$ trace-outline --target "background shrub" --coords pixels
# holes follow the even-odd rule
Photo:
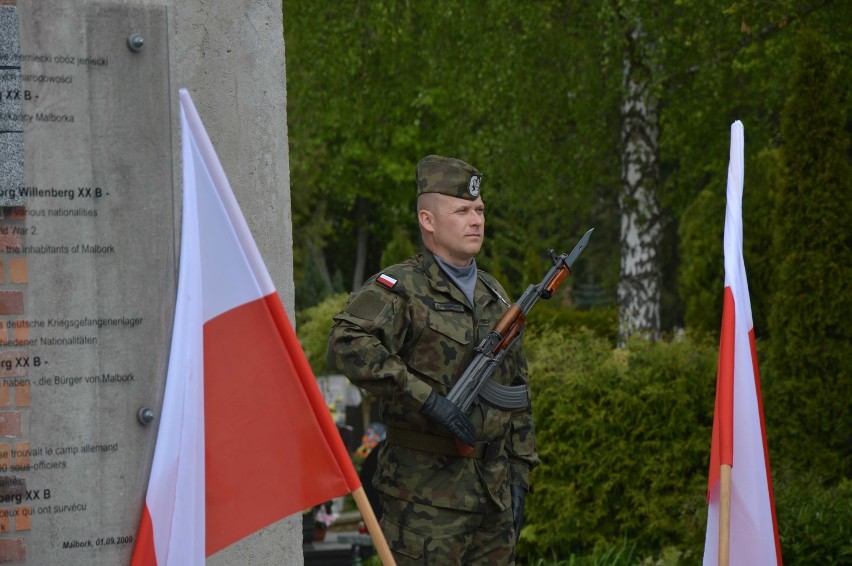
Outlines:
[[[852,481],[843,478],[837,485],[825,485],[824,481],[814,473],[789,473],[783,471],[774,473],[775,495],[782,555],[785,564],[794,564],[798,566],[827,566],[852,564],[852,495]]]
[[[553,317],[547,302],[534,310],[523,339],[529,362],[541,465],[533,474],[525,524],[519,548],[520,564],[627,566],[637,564],[664,566],[698,563],[703,553],[707,508],[705,497],[711,437],[718,344],[715,339],[689,334],[672,342],[651,343],[634,340],[621,350],[614,347],[614,315],[606,310],[580,311]],[[826,476],[821,462],[791,462],[778,456],[783,429],[767,418],[767,431],[783,559],[786,564],[809,565],[852,564],[852,482],[838,470]],[[317,376],[327,372],[325,356],[332,316],[342,308],[348,295],[343,292],[299,314],[298,336]],[[767,356],[764,343],[757,342],[761,364]],[[779,412],[766,398],[767,415]]]
[[[326,359],[328,335],[333,324],[332,317],[339,313],[346,303],[348,293],[340,293],[326,298],[316,305],[299,312],[296,329],[298,338],[314,374],[318,376],[334,373],[327,365]]]
[[[614,349],[610,343],[590,331],[551,327],[527,334],[525,346],[530,363],[538,445],[543,464],[535,471],[520,551],[539,556],[564,556],[593,552],[595,548],[632,544],[639,554],[653,554],[673,544],[693,553],[702,552],[707,510],[705,498],[715,391],[716,346],[689,338],[669,343],[630,342],[628,349]]]

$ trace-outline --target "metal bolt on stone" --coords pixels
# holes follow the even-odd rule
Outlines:
[[[127,44],[130,49],[135,52],[139,53],[144,45],[144,38],[138,34],[134,33],[129,35],[127,39]]]
[[[146,426],[153,422],[155,416],[153,410],[147,407],[143,407],[139,409],[137,415],[137,419],[141,424]]]

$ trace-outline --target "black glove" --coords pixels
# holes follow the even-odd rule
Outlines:
[[[455,405],[445,397],[434,392],[433,390],[420,410],[425,416],[434,422],[444,427],[465,445],[472,446],[476,445],[475,429],[467,416]]]
[[[527,491],[525,488],[519,485],[510,484],[512,506],[515,534],[515,542],[517,543],[523,523],[524,516],[525,498]]]

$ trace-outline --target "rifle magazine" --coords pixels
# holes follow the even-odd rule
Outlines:
[[[530,404],[530,399],[528,387],[524,385],[514,386],[503,386],[488,379],[479,392],[479,396],[482,400],[495,407],[505,410],[514,410],[527,408]]]

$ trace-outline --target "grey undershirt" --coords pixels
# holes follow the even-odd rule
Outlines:
[[[439,266],[456,286],[464,294],[468,301],[470,306],[473,307],[473,297],[477,279],[477,270],[475,260],[472,260],[468,266],[462,267],[457,267],[446,262],[435,256],[436,261]]]

